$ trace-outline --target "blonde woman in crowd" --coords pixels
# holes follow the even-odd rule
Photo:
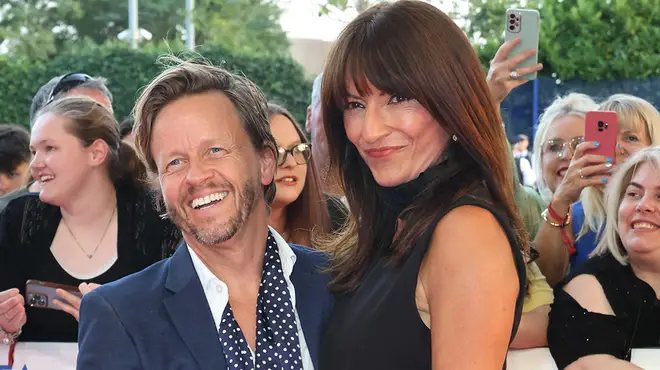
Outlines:
[[[597,147],[598,143],[584,142],[575,145],[578,140],[566,143],[562,151],[552,149],[560,147],[548,139],[544,143],[541,138],[539,152],[556,156],[560,153],[574,152],[568,166],[564,159],[553,167],[557,169],[555,180],[563,177],[555,189],[544,213],[544,220],[534,242],[540,253],[539,265],[552,286],[561,279],[569,269],[583,263],[594,249],[599,239],[598,235],[607,219],[603,205],[603,190],[614,168],[613,163],[621,164],[632,154],[644,147],[660,144],[660,114],[648,101],[629,95],[617,94],[610,97],[600,104],[597,110],[617,112],[619,122],[619,134],[616,159],[586,153],[589,149]],[[541,166],[545,171],[552,172],[550,168]]]
[[[594,252],[594,256],[578,267],[555,288],[556,300],[552,307],[548,337],[551,352],[559,369],[610,370],[641,369],[629,363],[632,348],[656,347],[660,341],[660,258],[660,147],[651,147],[640,151],[621,165],[610,181],[606,191],[605,209],[607,214],[603,236]]]

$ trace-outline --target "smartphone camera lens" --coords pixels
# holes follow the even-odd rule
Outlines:
[[[31,306],[41,307],[45,307],[47,305],[46,302],[46,298],[43,296],[35,294],[30,294],[28,297],[28,304]]]
[[[598,123],[598,127],[602,127],[600,128],[604,127],[604,123],[603,121],[599,121]]]
[[[513,19],[517,18],[516,17],[516,15],[514,14],[510,14],[510,18]]]
[[[515,24],[515,20],[511,19],[513,20],[509,20],[511,21],[509,22],[511,25]]]
[[[508,28],[512,31],[515,29],[515,26],[512,25]]]

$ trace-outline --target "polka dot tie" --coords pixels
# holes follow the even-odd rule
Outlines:
[[[302,370],[302,361],[294,308],[291,302],[289,291],[284,275],[276,241],[269,231],[264,260],[263,274],[257,302],[256,348],[254,362],[249,347],[228,303],[223,314],[219,330],[219,336],[227,364],[227,369],[248,370],[256,369],[271,370]]]

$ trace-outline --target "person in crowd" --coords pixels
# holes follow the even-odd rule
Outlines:
[[[290,112],[278,105],[270,103],[268,107],[268,111],[271,131],[277,143],[277,170],[275,181],[277,190],[274,198],[269,216],[269,225],[279,232],[287,242],[301,245],[312,246],[313,233],[325,233],[338,230],[345,219],[347,212],[340,201],[335,198],[326,198],[320,190],[320,184],[311,150],[311,146]]]
[[[333,242],[322,247],[333,252],[331,288],[337,293],[335,306],[325,335],[320,369],[494,369],[502,369],[511,339],[515,336],[523,302],[525,275],[524,261],[520,249],[526,249],[527,238],[514,199],[514,177],[504,130],[476,53],[460,28],[438,8],[421,1],[401,1],[376,5],[362,13],[343,30],[330,53],[323,75],[321,111],[333,164],[340,168],[350,209],[349,224]]]
[[[616,158],[609,158],[587,153],[588,149],[595,148],[599,143],[585,142],[576,145],[572,158],[544,214],[544,220],[536,237],[535,244],[540,253],[539,264],[549,283],[553,285],[563,278],[568,270],[584,262],[596,246],[606,218],[603,197],[603,190],[614,168],[613,163],[621,164],[633,153],[644,147],[660,144],[660,114],[648,101],[629,95],[617,94],[608,98],[599,105],[599,110],[617,112],[619,122],[619,133]],[[561,152],[552,148],[557,143],[550,143],[543,149],[555,153]]]
[[[513,151],[515,163],[515,168],[521,183],[526,186],[534,187],[536,180],[536,174],[531,165],[531,154],[528,150],[529,142],[529,138],[523,134],[517,136],[517,142],[514,144]]]
[[[548,314],[553,298],[552,290],[535,261],[539,254],[531,245],[526,256],[526,278],[527,282],[522,311],[523,311],[517,333],[511,343],[511,348],[521,349],[547,346],[547,338]],[[529,81],[525,79],[514,79],[510,76],[512,71],[518,71],[517,65],[523,60],[534,55],[534,50],[527,51],[522,55],[509,58],[508,54],[514,45],[520,42],[518,38],[503,43],[498,50],[495,57],[491,63],[487,79],[488,86],[493,97],[500,103],[504,100],[512,90]],[[521,184],[521,175],[518,171],[513,171],[513,177],[515,203],[518,207],[526,231],[530,238],[534,238],[542,219],[541,214],[546,205],[533,188]],[[513,149],[509,153],[512,166],[517,165]],[[538,72],[543,68],[540,64],[525,70]]]
[[[607,217],[603,235],[598,244],[593,257],[577,268],[555,287],[556,300],[552,308],[548,333],[549,347],[559,369],[641,369],[629,363],[632,348],[656,347],[660,341],[660,302],[658,298],[660,294],[660,206],[660,150],[657,146],[641,150],[621,165],[608,184],[606,200]]]
[[[112,112],[112,95],[106,85],[106,80],[101,77],[94,78],[86,74],[77,72],[54,77],[40,88],[33,98],[30,109],[30,128],[34,124],[37,113],[47,104],[65,96],[86,96],[94,100],[103,105]],[[29,192],[38,192],[40,184],[38,180],[33,179],[25,186],[10,194],[0,197],[0,212],[11,200]]]
[[[31,153],[29,147],[30,135],[25,129],[17,125],[5,124],[0,124],[0,196],[4,195],[21,188],[27,184],[30,178],[29,163],[31,159]]]
[[[118,124],[106,107],[86,97],[67,97],[51,102],[36,114],[31,136],[30,148],[33,154],[31,169],[33,176],[42,183],[40,192],[25,194],[11,201],[0,215],[0,330],[13,341],[20,335],[20,340],[46,342],[77,342],[80,297],[60,288],[49,303],[52,309],[35,307],[25,301],[26,280],[34,280],[71,286],[84,294],[99,284],[104,284],[138,271],[162,259],[164,252],[180,242],[180,233],[169,220],[163,220],[152,206],[152,199],[142,185],[146,170],[131,148],[120,141]]]
[[[598,104],[590,97],[584,94],[576,93],[571,93],[565,96],[556,98],[545,110],[539,118],[539,123],[536,133],[532,158],[532,166],[536,173],[536,187],[539,193],[546,203],[551,201],[569,166],[577,145],[584,140],[585,126],[585,116],[588,111],[594,111],[598,109]]]
[[[134,123],[132,117],[126,117],[120,124],[120,134],[122,141],[134,147],[135,137],[133,130]]]
[[[529,138],[528,136],[523,134],[519,134],[517,137],[517,142],[516,140],[517,147],[517,151],[513,153],[515,157],[521,157],[528,158],[531,162],[531,154],[528,150],[529,146]]]
[[[550,309],[550,305],[553,301],[553,291],[535,261],[538,257],[538,253],[531,245],[526,257],[526,276],[527,284],[524,299],[520,324],[515,337],[511,343],[511,348],[522,349],[547,346],[548,313]],[[515,171],[514,192],[516,205],[518,206],[525,229],[530,239],[534,238],[542,220],[541,214],[546,205],[534,189],[521,185]],[[515,161],[512,154],[511,159]]]
[[[105,107],[112,113],[113,109],[112,105],[113,97],[107,86],[107,80],[102,77],[93,77],[81,72],[74,72],[55,77],[50,80],[40,88],[33,98],[29,113],[31,127],[34,124],[37,113],[46,105],[51,102],[65,96],[86,96],[97,102]]]
[[[277,231],[268,227],[268,209],[275,195],[274,177],[277,169],[277,144],[270,131],[265,97],[251,81],[205,63],[180,61],[156,77],[143,91],[135,108],[136,146],[150,169],[158,178],[168,215],[182,230],[184,241],[171,258],[115,283],[100,287],[85,296],[82,301],[78,370],[106,368],[121,369],[165,369],[174,366],[187,369],[318,369],[319,344],[334,300],[328,288],[327,256],[309,248],[288,244]]]
[[[321,73],[314,79],[311,97],[311,104],[307,109],[307,113],[305,125],[306,131],[310,134],[312,147],[312,155],[320,176],[322,185],[322,190],[327,196],[339,199],[345,204],[346,200],[340,181],[339,169],[331,167],[330,155],[328,150],[328,146],[323,123],[323,116],[321,110],[321,88],[323,77],[323,73]]]

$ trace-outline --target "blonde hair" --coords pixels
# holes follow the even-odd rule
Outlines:
[[[627,187],[639,166],[645,163],[650,163],[659,174],[660,172],[660,147],[654,146],[641,150],[623,164],[621,164],[619,169],[612,178],[611,182],[606,190],[605,197],[605,203],[607,214],[603,236],[590,256],[610,254],[623,265],[628,264],[628,258],[627,253],[622,243],[618,228],[618,223],[619,219],[618,215],[620,206]]]
[[[539,123],[534,141],[533,152],[533,166],[536,173],[538,191],[545,202],[548,203],[551,199],[553,195],[546,183],[543,174],[542,161],[543,149],[543,145],[547,140],[548,132],[554,121],[566,116],[575,116],[584,118],[588,111],[596,110],[598,107],[597,103],[590,97],[584,94],[576,93],[571,93],[563,97],[557,97],[539,118]]]
[[[620,133],[627,130],[638,132],[643,131],[647,133],[651,142],[651,146],[660,145],[660,114],[650,103],[643,99],[631,95],[623,94],[616,94],[611,96],[601,103],[598,110],[603,111],[612,111],[617,113],[618,117]],[[581,194],[581,199],[584,211],[584,222],[576,238],[577,241],[590,231],[600,233],[606,221],[606,211],[603,191],[595,187],[590,187],[583,190]]]

